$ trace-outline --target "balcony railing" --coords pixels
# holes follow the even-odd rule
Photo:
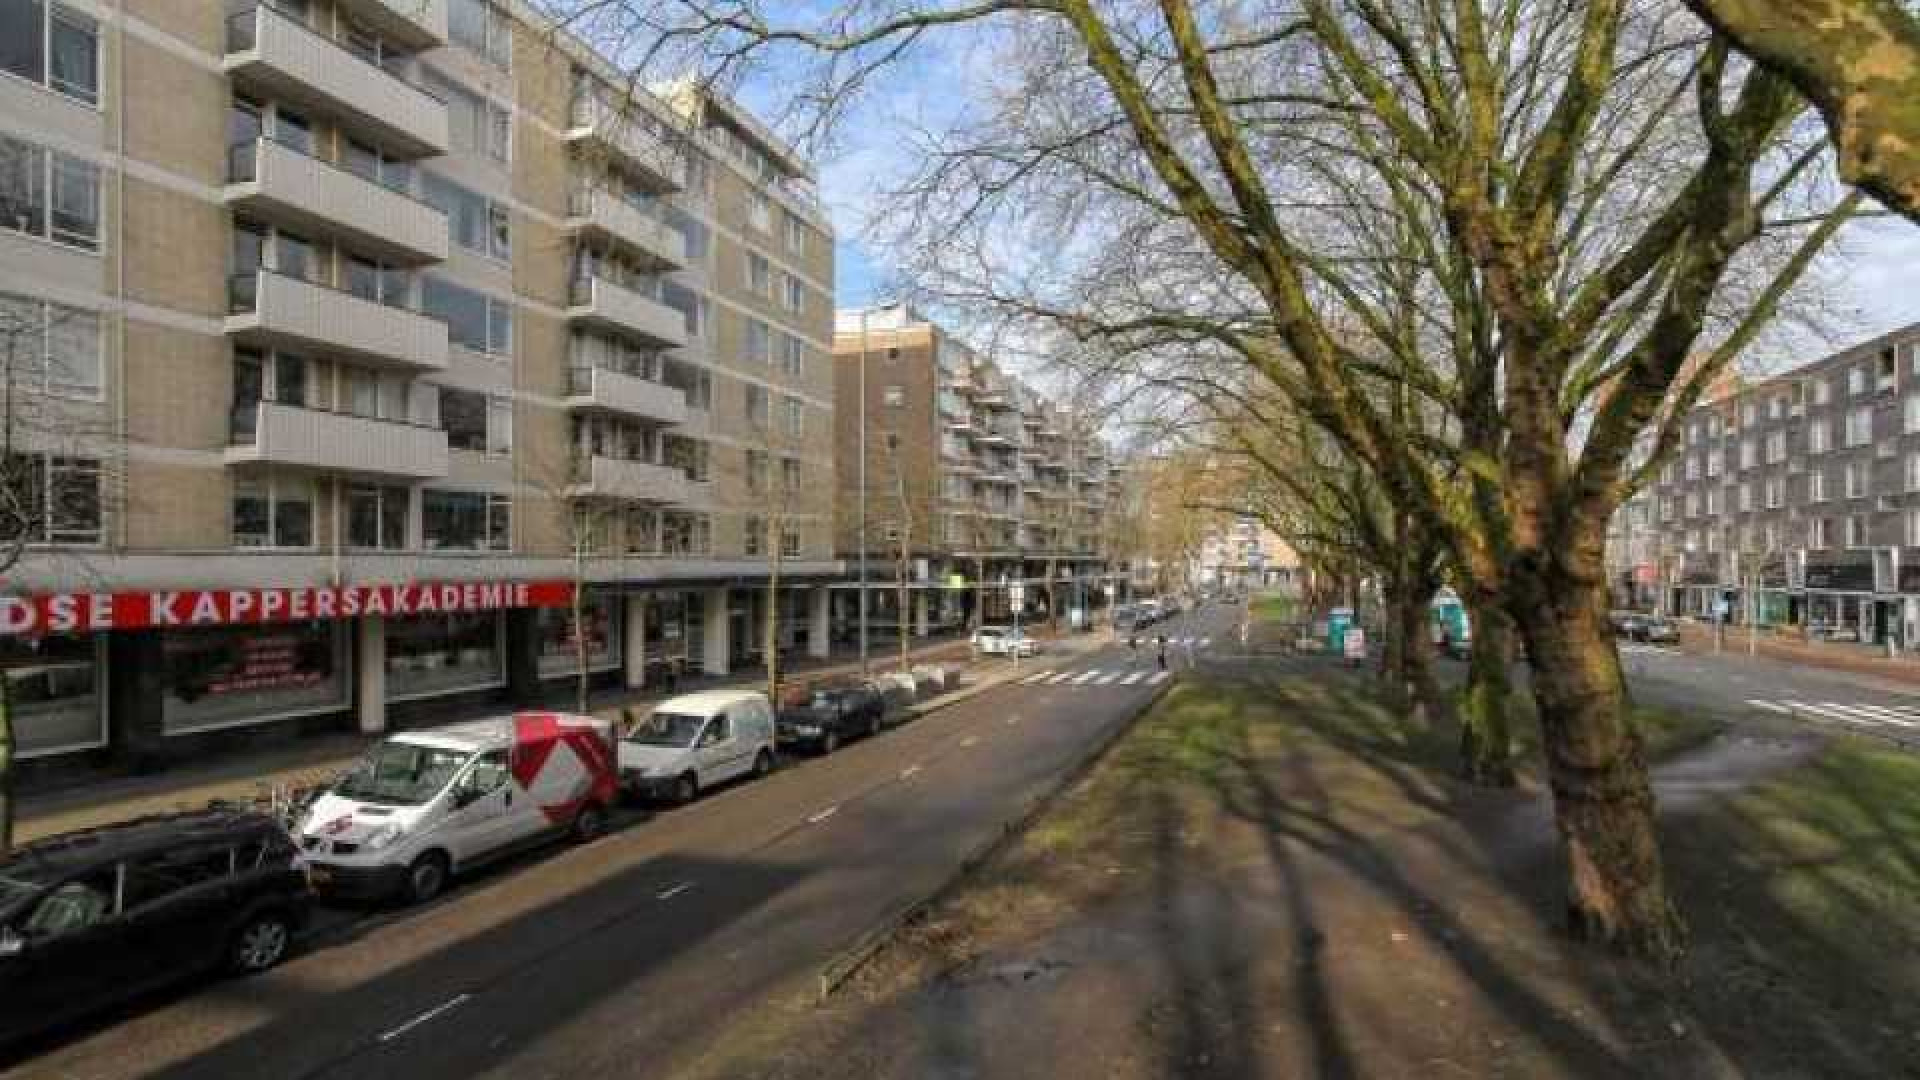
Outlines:
[[[641,417],[668,424],[685,424],[689,414],[684,393],[675,387],[635,376],[599,368],[575,367],[569,369],[568,405],[575,409],[612,412]]]
[[[576,96],[571,106],[566,137],[571,143],[595,145],[614,156],[624,171],[659,191],[676,191],[685,187],[685,162],[683,156],[638,118],[636,105],[635,116],[609,104],[597,95]]]
[[[227,204],[245,209],[253,216],[308,231],[346,238],[362,251],[391,261],[410,264],[443,261],[449,252],[446,215],[425,202],[271,138],[263,137],[231,146],[228,153],[228,182],[223,194]]]
[[[656,346],[681,347],[687,344],[686,320],[681,312],[661,302],[604,278],[588,277],[575,280],[570,288],[568,318],[632,337]]]
[[[684,504],[703,499],[708,485],[690,479],[685,470],[669,465],[597,455],[576,458],[573,481],[568,493],[572,497],[621,499],[666,504]]]
[[[263,3],[255,8],[230,15],[226,23],[226,53],[222,66],[233,78],[279,100],[333,114],[373,136],[392,151],[416,158],[446,153],[449,145],[449,126],[446,105],[430,93],[366,59],[306,25],[301,19]]]
[[[229,464],[261,463],[405,479],[433,479],[448,475],[448,443],[445,431],[426,425],[333,412],[274,402],[260,402],[235,409],[231,429],[232,443],[224,454]]]
[[[413,50],[422,50],[447,44],[449,23],[446,0],[339,0],[340,5],[357,19],[391,41]]]
[[[225,329],[237,339],[264,345],[323,350],[353,357],[375,365],[406,371],[438,371],[447,368],[449,353],[448,327],[439,319],[401,307],[392,306],[332,287],[263,269],[229,278],[229,309]]]
[[[608,191],[574,192],[570,197],[568,228],[603,238],[626,253],[643,261],[658,269],[680,269],[687,265],[688,259],[685,237],[662,221]]]

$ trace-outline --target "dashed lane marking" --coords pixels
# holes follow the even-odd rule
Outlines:
[[[838,812],[839,806],[835,805],[818,812],[807,819],[808,824],[817,824],[830,818]]]
[[[403,1024],[378,1036],[380,1042],[389,1042],[463,1004],[470,999],[471,994],[463,993],[420,1014]]]
[[[684,882],[673,886],[656,894],[656,899],[662,901],[669,900],[685,892],[693,887],[693,882]]]

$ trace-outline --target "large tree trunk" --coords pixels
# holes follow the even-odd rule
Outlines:
[[[1605,594],[1598,575],[1551,574],[1525,583],[1513,593],[1513,614],[1529,651],[1547,769],[1559,831],[1568,862],[1568,929],[1577,937],[1610,945],[1627,953],[1669,965],[1678,961],[1685,949],[1685,925],[1668,898],[1656,830],[1654,803],[1641,736],[1633,726],[1605,619]]]
[[[1402,589],[1389,614],[1394,625],[1390,630],[1390,639],[1398,649],[1397,666],[1391,673],[1396,682],[1395,693],[1403,699],[1405,707],[1418,719],[1432,720],[1441,704],[1442,694],[1432,666],[1431,602],[1438,585],[1430,575],[1415,574],[1410,587]]]
[[[1461,731],[1459,752],[1461,773],[1470,783],[1491,787],[1510,787],[1515,781],[1511,718],[1512,694],[1511,670],[1513,638],[1512,627],[1503,609],[1485,598],[1467,599],[1470,628],[1470,652],[1466,684],[1461,693],[1457,711]]]

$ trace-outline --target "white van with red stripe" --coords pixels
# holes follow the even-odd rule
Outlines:
[[[619,789],[611,725],[590,716],[547,712],[528,712],[395,735],[377,744],[312,805],[296,834],[315,885],[324,894],[380,898],[396,895],[421,903],[439,894],[453,874],[546,837],[567,832],[588,840],[602,830]]]

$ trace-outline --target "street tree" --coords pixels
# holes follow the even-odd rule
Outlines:
[[[1313,0],[1197,12],[1184,0],[1097,5],[1088,0],[987,0],[962,6],[848,2],[778,25],[754,2],[683,1],[633,11],[660,32],[645,61],[687,45],[723,79],[775,58],[816,57],[819,83],[791,96],[829,117],[934,32],[966,32],[994,55],[974,110],[929,143],[926,169],[901,191],[899,252],[929,294],[1108,339],[1158,335],[1210,341],[1263,377],[1377,476],[1388,498],[1441,529],[1456,562],[1495,592],[1527,649],[1567,874],[1567,912],[1573,933],[1667,962],[1682,954],[1685,928],[1665,889],[1642,739],[1629,714],[1604,618],[1603,536],[1609,514],[1676,442],[1676,417],[1768,320],[1859,199],[1837,196],[1821,167],[1830,154],[1787,80],[1735,62],[1731,44],[1664,0],[1597,0],[1574,11],[1518,0],[1400,9],[1365,0]],[[1400,443],[1370,384],[1384,377],[1465,416],[1458,439],[1439,445]],[[1648,459],[1630,460],[1635,441],[1669,399],[1682,406],[1655,428]],[[1403,259],[1383,264],[1350,240],[1389,236]],[[1393,293],[1416,287],[1413,319]],[[1446,479],[1455,466],[1471,479],[1464,492]]]

